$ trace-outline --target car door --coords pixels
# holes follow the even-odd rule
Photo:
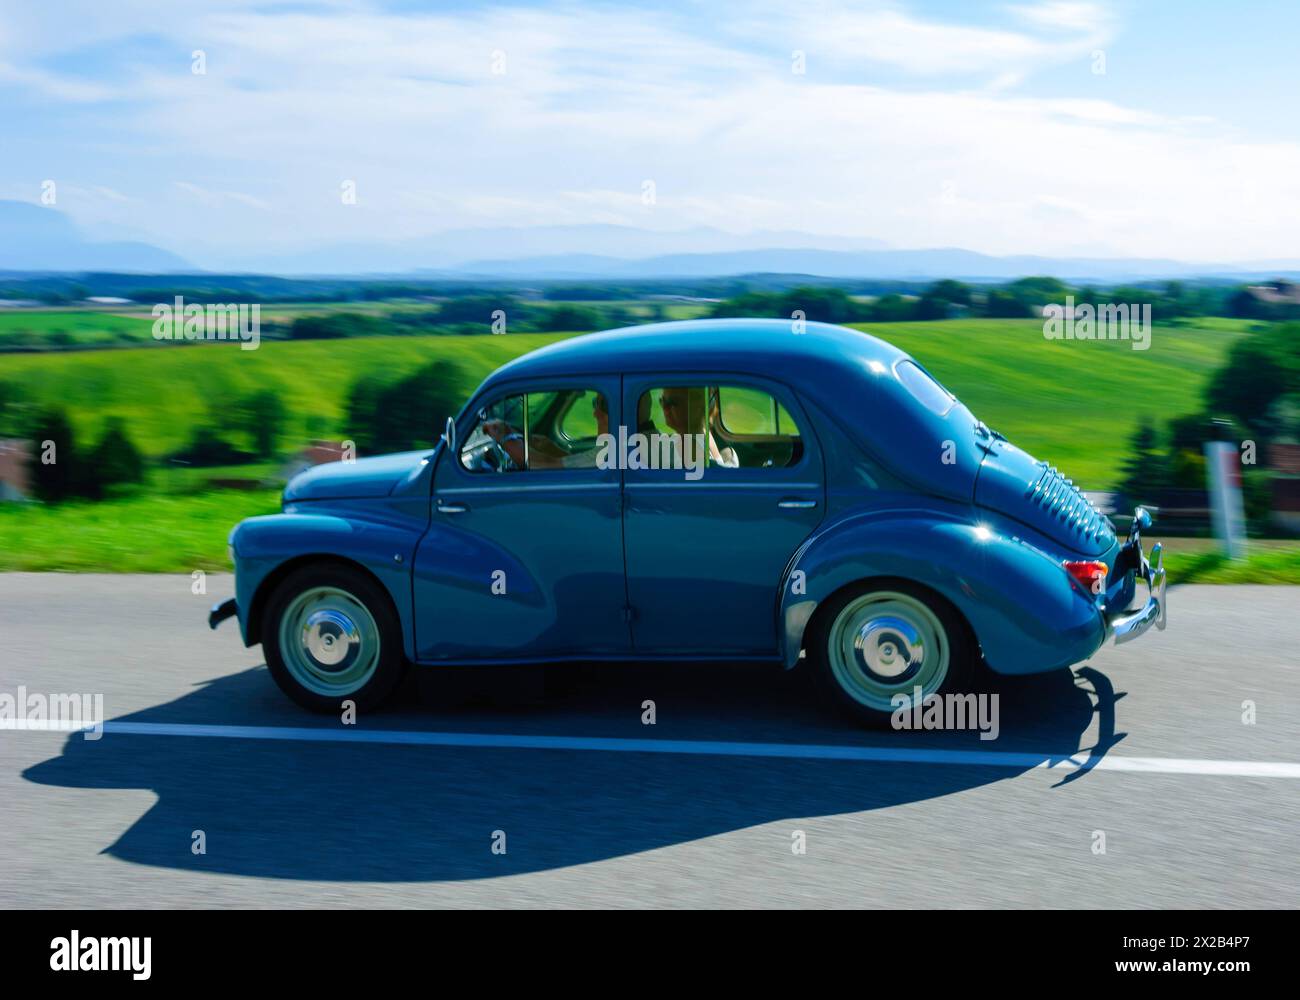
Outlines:
[[[488,391],[464,416],[457,428],[457,449],[443,451],[434,474],[430,530],[418,546],[413,573],[417,655],[421,661],[462,660],[507,661],[535,658],[626,654],[630,647],[623,558],[619,468],[596,468],[592,454],[599,429],[596,399],[604,400],[608,421],[616,421],[620,397],[618,376],[577,378],[548,383],[526,382]],[[499,450],[489,440],[485,425],[504,442]],[[522,460],[512,469],[511,451]]]
[[[624,475],[624,531],[634,650],[638,653],[712,657],[777,655],[777,599],[785,569],[794,553],[822,519],[826,499],[822,456],[810,423],[791,391],[780,384],[750,377],[695,374],[624,377],[624,413],[637,414],[637,431],[644,436],[697,432],[705,435],[699,450],[709,454],[702,468],[638,468],[630,461]],[[665,404],[664,392],[684,398],[683,416]],[[693,450],[682,445],[683,460]]]

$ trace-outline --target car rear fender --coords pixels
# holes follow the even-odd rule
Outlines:
[[[1077,663],[1093,653],[1106,636],[1101,610],[1072,583],[1055,558],[1020,539],[995,532],[985,525],[923,511],[898,510],[858,515],[834,523],[811,538],[794,557],[784,579],[779,606],[779,632],[785,665],[794,666],[803,643],[805,630],[819,606],[843,587],[876,577],[902,578],[928,587],[949,601],[967,620],[991,669],[1001,673],[1020,674],[1046,671]]]

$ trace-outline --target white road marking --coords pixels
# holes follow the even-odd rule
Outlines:
[[[222,738],[506,749],[590,751],[838,760],[874,762],[1006,767],[1015,769],[1052,768],[1079,769],[1088,763],[1086,751],[1067,756],[1042,753],[780,743],[499,734],[491,733],[367,730],[293,727],[111,721],[101,724],[104,734]],[[1300,762],[1232,761],[1118,756],[1109,754],[1093,764],[1092,769],[1121,772],[1300,779]],[[0,719],[0,730],[79,732],[87,728],[82,724],[42,720]]]

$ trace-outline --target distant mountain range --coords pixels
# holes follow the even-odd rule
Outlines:
[[[213,253],[210,259],[191,262],[168,250],[142,242],[97,242],[86,239],[64,214],[53,208],[0,200],[0,271],[171,273],[204,269],[257,274],[408,277],[425,279],[608,280],[727,277],[760,274],[805,275],[831,279],[1004,281],[1031,275],[1050,275],[1073,281],[1117,282],[1186,277],[1225,277],[1243,280],[1300,272],[1300,259],[1226,264],[1143,258],[993,256],[959,248],[893,249],[879,240],[772,231],[738,235],[705,226],[671,232],[612,225],[509,227],[457,230],[403,242],[330,244],[293,252]]]
[[[317,274],[400,273],[437,271],[455,274],[474,272],[486,262],[543,260],[563,256],[559,269],[604,273],[612,262],[621,263],[678,254],[725,254],[761,251],[771,246],[851,252],[886,248],[884,242],[868,238],[827,237],[780,230],[737,235],[706,226],[668,232],[607,224],[584,225],[505,227],[453,230],[417,239],[387,243],[359,243],[327,245],[297,252],[231,256],[218,262],[221,267],[272,273]],[[507,267],[502,275],[520,273]]]
[[[27,271],[109,271],[159,273],[193,269],[193,265],[175,254],[143,242],[94,242],[85,238],[67,216],[55,209],[23,202],[0,200],[0,270]]]
[[[686,278],[766,273],[795,274],[834,278],[920,280],[948,278],[971,280],[1008,280],[1031,275],[1050,275],[1069,279],[1115,281],[1174,277],[1203,272],[1204,268],[1173,260],[1151,259],[1060,258],[1037,256],[995,257],[957,248],[847,251],[785,248],[746,251],[663,255],[634,260],[579,254],[471,261],[456,270],[461,275],[552,279]]]

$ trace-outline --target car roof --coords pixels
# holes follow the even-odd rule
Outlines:
[[[825,377],[827,365],[860,371],[873,362],[889,366],[908,355],[891,345],[861,331],[826,323],[806,322],[798,333],[791,319],[707,319],[641,325],[572,337],[523,355],[500,368],[485,385],[508,379],[550,376],[658,372],[734,372],[777,377],[797,385]]]
[[[942,415],[922,404],[898,376],[898,362],[911,359],[907,353],[869,334],[833,324],[808,322],[797,328],[793,320],[744,318],[683,321],[642,325],[569,338],[514,359],[489,376],[470,401],[518,380],[543,378],[556,388],[561,379],[608,375],[680,374],[762,376],[791,387],[812,420],[822,448],[850,447],[852,441],[883,468],[900,473],[910,488],[969,503],[982,454],[971,428],[974,417],[958,400]],[[827,464],[827,474],[849,483],[862,469],[850,459]],[[956,463],[940,460],[950,442],[956,444]]]

